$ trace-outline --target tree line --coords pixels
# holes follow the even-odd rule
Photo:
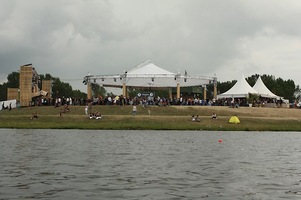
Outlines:
[[[276,78],[271,75],[261,75],[262,80],[268,89],[275,94],[289,100],[291,102],[295,100],[299,100],[301,92],[299,85],[296,86],[293,80],[284,80],[281,78]],[[69,97],[86,98],[87,94],[79,90],[73,90],[70,84],[62,81],[58,77],[54,77],[49,74],[40,75],[40,80],[38,87],[42,88],[41,84],[43,80],[52,80],[52,97],[55,98],[64,96]],[[7,78],[7,82],[0,84],[0,101],[4,101],[7,100],[7,88],[19,88],[19,72],[11,72]],[[218,94],[224,93],[234,86],[237,80],[231,80],[233,81],[219,82],[218,80],[217,84]],[[92,88],[94,96],[115,95],[113,94],[106,94],[106,90],[102,87],[96,84],[92,84]],[[256,74],[251,76],[246,79],[250,86],[254,86],[259,75]],[[213,99],[213,83],[207,86],[208,93],[207,94],[208,99]],[[168,95],[168,91],[156,91],[156,95],[160,95],[163,96]],[[132,89],[133,90],[129,89],[129,94],[135,94],[140,91]]]
[[[68,83],[61,81],[60,78],[51,76],[50,74],[44,74],[46,75],[40,74],[39,77],[40,81],[38,82],[38,86],[41,90],[42,86],[42,80],[52,80],[52,98],[63,97],[69,97],[86,98],[87,94],[78,90],[73,90],[71,85]],[[7,100],[7,88],[19,88],[19,72],[13,72],[9,74],[7,78],[7,82],[0,84],[0,101],[4,101]]]

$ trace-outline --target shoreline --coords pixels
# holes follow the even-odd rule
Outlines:
[[[89,119],[84,110],[85,106],[69,106],[71,112],[63,113],[62,117],[59,117],[61,107],[55,108],[50,106],[38,107],[27,107],[19,109],[14,109],[10,111],[0,111],[0,128],[25,129],[76,129],[99,130],[194,130],[199,131],[203,130],[212,131],[301,131],[301,109],[287,108],[244,107],[237,108],[233,108],[218,106],[168,106],[164,107],[156,106],[152,106],[145,108],[141,106],[137,106],[138,111],[136,116],[131,116],[132,106],[116,106],[118,105],[104,106],[97,105],[92,107],[92,112],[100,112],[102,115],[102,119]],[[234,115],[240,119],[241,124],[232,124],[228,123],[229,118]],[[191,122],[191,115],[199,115],[200,122]],[[34,111],[38,113],[38,119],[29,119]],[[212,111],[217,114],[218,120],[211,119]]]

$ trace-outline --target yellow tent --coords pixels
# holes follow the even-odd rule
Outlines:
[[[229,119],[229,123],[236,124],[240,123],[240,121],[238,117],[237,116],[233,116]]]

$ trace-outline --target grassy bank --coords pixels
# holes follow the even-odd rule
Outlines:
[[[48,107],[30,107],[18,109],[0,111],[0,128],[21,128],[42,129],[46,128],[55,129],[99,129],[132,130],[206,130],[229,131],[301,131],[301,109],[275,108],[255,108],[243,107],[239,108],[217,107],[193,106],[178,106],[162,107],[152,106],[145,109],[138,105],[138,113],[135,117],[131,115],[132,106],[94,106],[91,111],[99,111],[103,117],[101,120],[90,119],[85,115],[84,106],[71,106],[69,113],[63,113],[63,117],[59,117],[60,108]],[[228,119],[234,115],[238,116],[241,122],[240,124],[229,124]],[[191,122],[191,115],[199,115],[202,122]],[[212,120],[211,118],[212,111],[218,114],[218,120]],[[39,119],[30,119],[33,112],[38,112]]]

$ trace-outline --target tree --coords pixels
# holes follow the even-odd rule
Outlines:
[[[295,96],[297,100],[300,100],[301,98],[301,89],[299,85],[296,86],[294,97]]]
[[[2,83],[4,84],[0,84],[0,101],[6,101],[7,99],[7,83]]]
[[[276,79],[276,84],[277,88],[276,89],[276,93],[277,95],[282,97],[291,101],[295,100],[295,95],[294,97],[295,90],[295,86],[294,81],[289,79],[290,80],[284,81],[283,79],[279,78]]]
[[[19,72],[13,72],[9,74],[7,78],[8,81],[6,83],[0,84],[0,101],[6,101],[7,99],[7,88],[19,88]]]
[[[79,90],[73,90],[72,93],[72,97],[81,98],[85,99],[87,96],[87,94]]]
[[[93,96],[96,97],[102,96],[103,98],[106,94],[106,91],[104,87],[103,87],[98,84],[91,84],[91,87],[93,92]]]
[[[51,75],[46,73],[45,75],[38,75],[40,76],[40,80],[52,80],[52,96],[53,98],[64,97],[71,97],[84,98],[88,95],[86,93],[82,92],[79,90],[73,90],[71,85],[68,83],[62,82],[59,78],[51,76]],[[41,86],[38,87],[41,88]]]
[[[217,82],[217,86],[218,94],[221,94],[227,91],[234,86],[237,81],[238,80],[231,80],[233,81],[221,82]],[[213,90],[213,85],[211,86],[212,88],[212,92]],[[211,88],[210,89],[211,91]]]
[[[13,72],[9,74],[7,78],[8,82],[7,80],[7,87],[10,88],[19,88],[19,72]]]
[[[61,82],[59,78],[52,78],[53,82],[52,90],[53,92],[52,97],[55,98],[62,97],[60,98],[65,97],[71,97],[72,95],[72,88],[69,83],[67,83]]]

